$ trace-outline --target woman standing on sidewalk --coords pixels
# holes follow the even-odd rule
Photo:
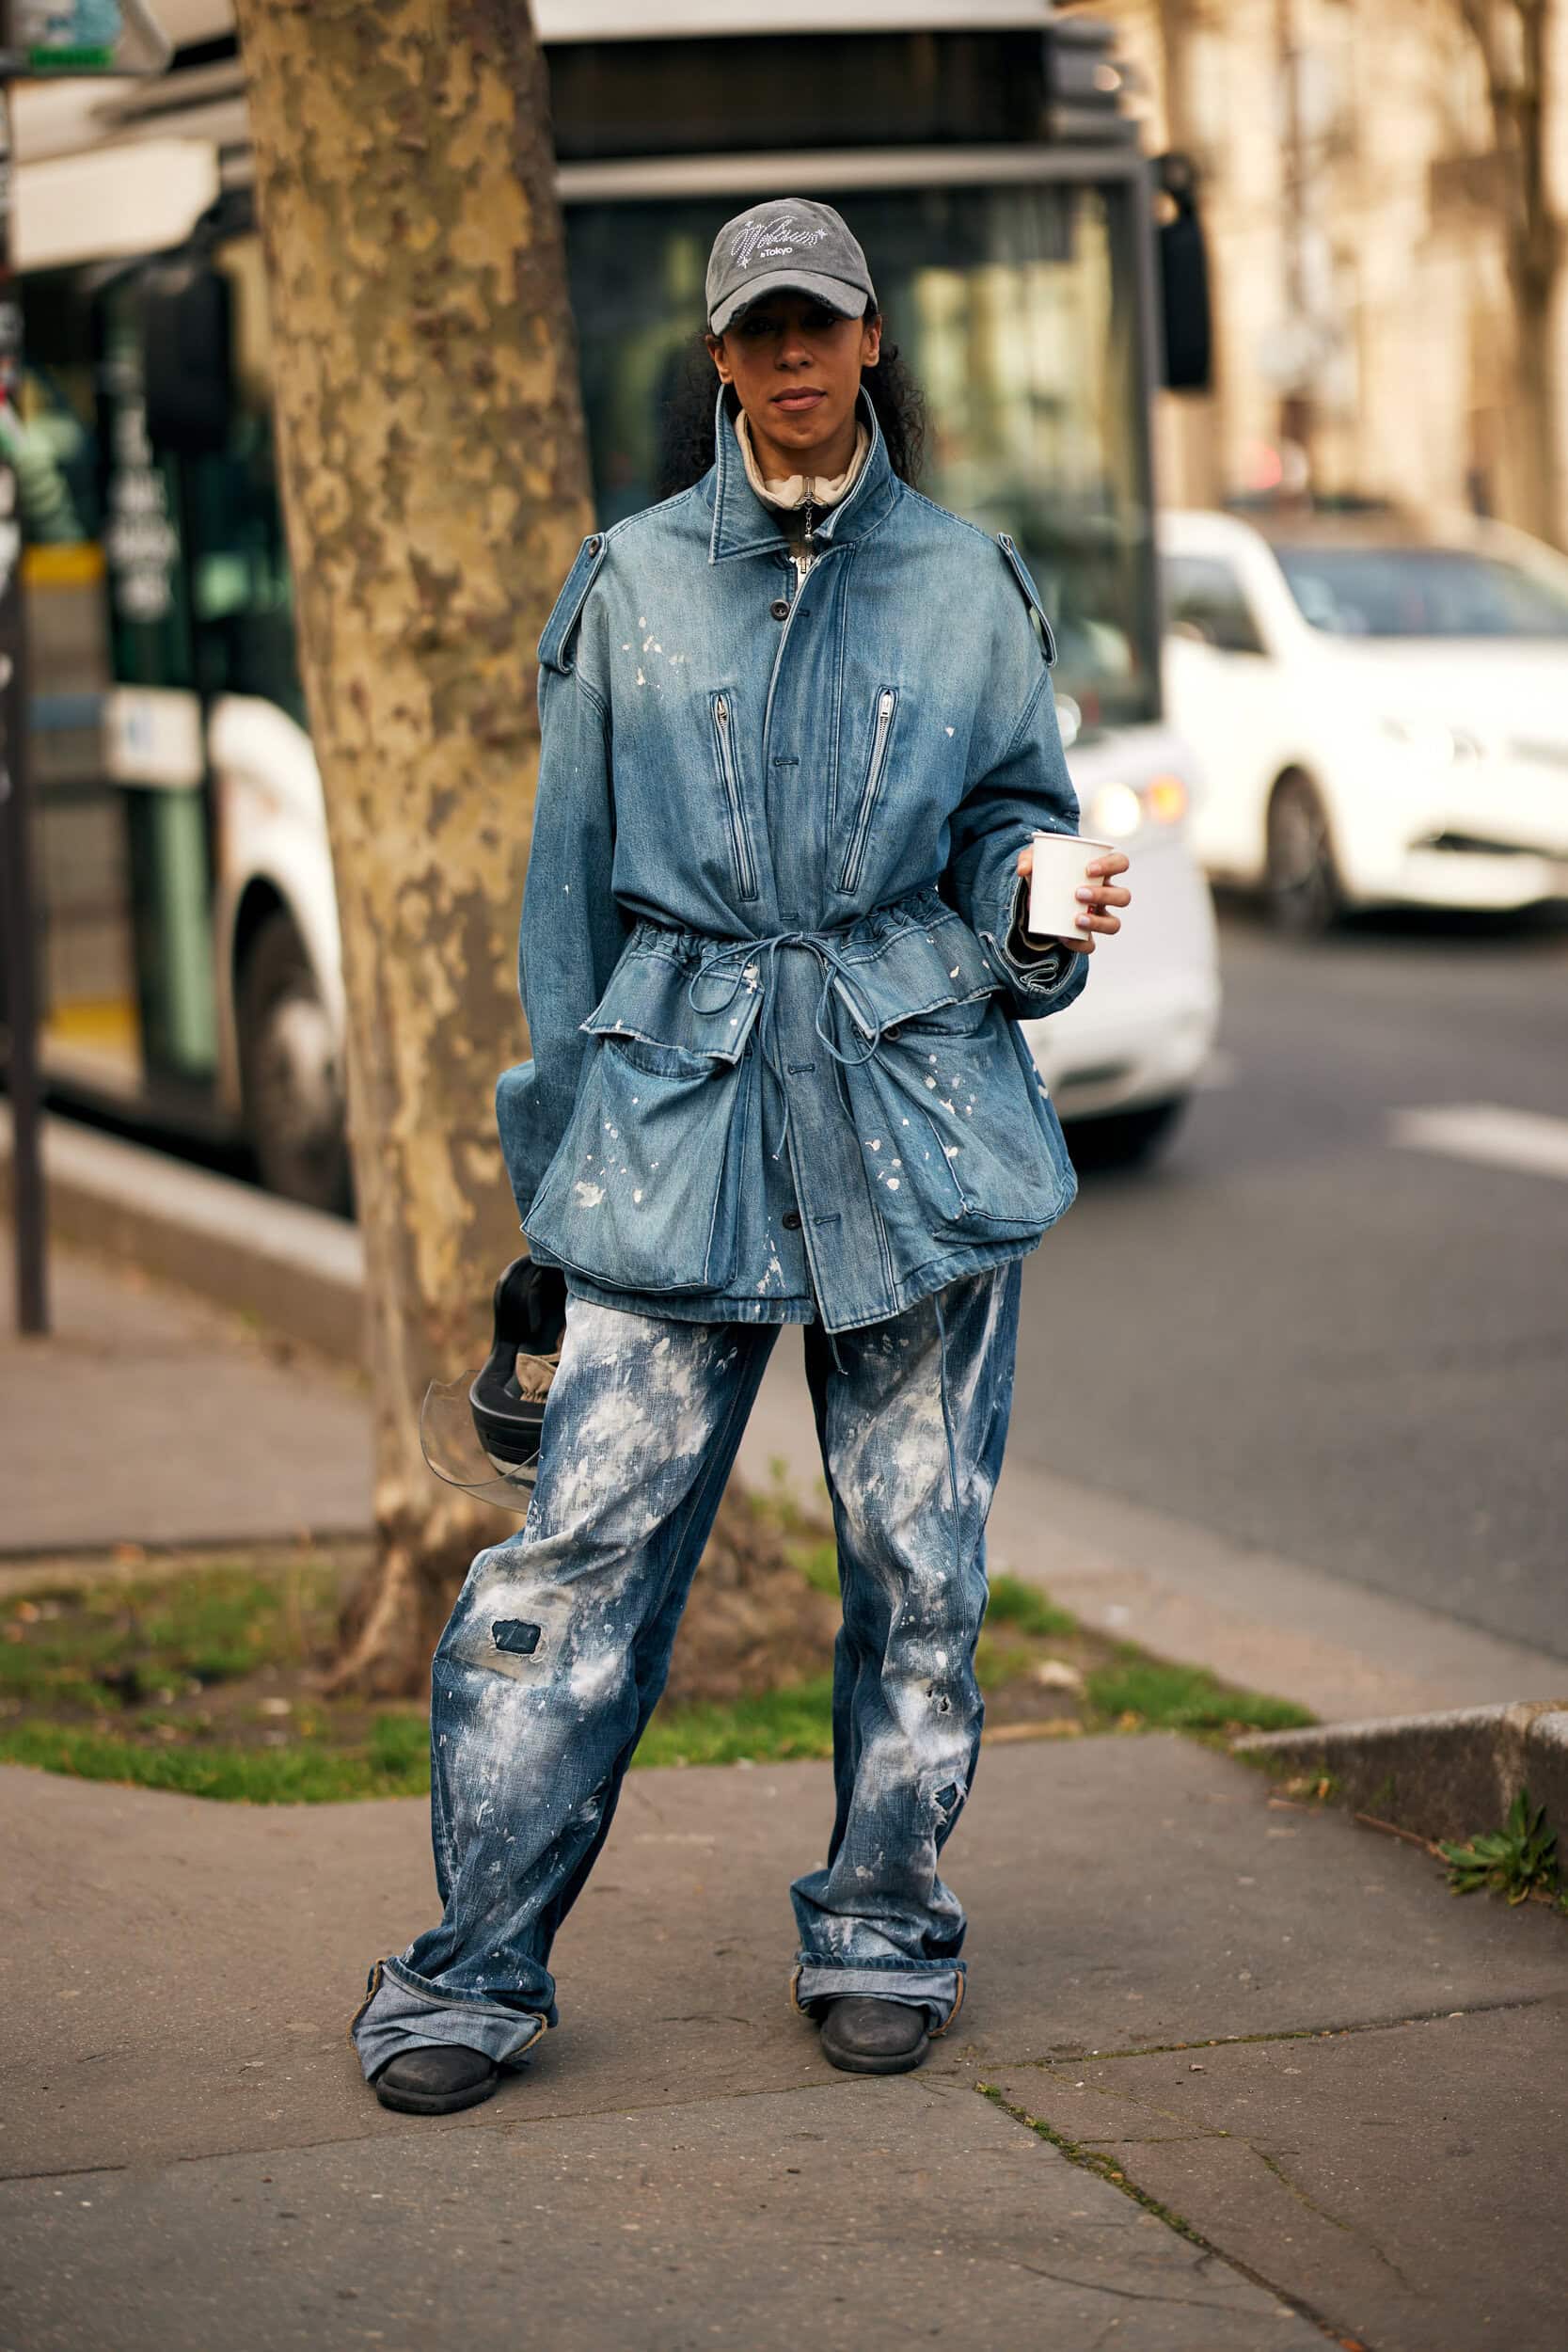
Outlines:
[[[1050,689],[1051,631],[1017,551],[922,499],[909,485],[919,408],[889,354],[863,252],[831,207],[789,199],[754,207],[721,230],[707,267],[708,347],[719,379],[710,434],[680,495],[586,539],[540,641],[542,757],[519,963],[534,1057],[500,1079],[497,1107],[509,1172],[535,1261],[563,1269],[570,1298],[531,1506],[521,1535],[478,1555],[437,1649],[433,1671],[433,1829],[442,1921],[374,1968],[353,2030],[364,2072],[386,2106],[433,2114],[477,2103],[557,2016],[549,1947],[605,1840],[625,1770],[662,1688],[682,1608],[779,1326],[799,1321],[839,1546],[844,1614],[833,1668],[836,1816],[825,1863],[791,1889],[800,1941],[792,1992],[839,2068],[890,2073],[916,2066],[962,1999],[964,1915],[937,1867],[974,1776],[983,1710],[972,1663],[986,1597],[983,1530],[1007,1430],[1022,1257],[1071,1202],[1076,1180],[1018,1023],[1073,1001],[1098,934],[1118,930],[1120,852],[1096,862],[1074,944],[1030,943],[1022,923],[1032,832],[1078,828]]]

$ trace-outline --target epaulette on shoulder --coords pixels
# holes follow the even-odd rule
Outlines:
[[[583,541],[539,640],[538,658],[542,665],[566,675],[572,668],[572,643],[586,598],[604,559],[607,534],[597,532],[589,534]]]
[[[1056,661],[1055,642],[1036,585],[1010,535],[1002,532],[997,534],[997,541],[1018,582],[1029,610],[1032,623],[1048,666]]]

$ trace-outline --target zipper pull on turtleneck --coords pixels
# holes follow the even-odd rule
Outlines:
[[[858,421],[855,452],[847,469],[837,477],[796,475],[772,480],[765,478],[758,463],[744,410],[736,419],[736,433],[746,474],[755,494],[768,505],[785,511],[805,509],[808,518],[808,536],[815,528],[815,520],[821,512],[840,502],[853,486],[870,451],[870,436],[863,420]]]

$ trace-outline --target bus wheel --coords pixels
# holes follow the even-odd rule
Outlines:
[[[339,1044],[313,970],[291,917],[280,910],[267,916],[251,939],[237,983],[236,1012],[245,1125],[261,1180],[268,1189],[315,1207],[347,1214],[351,1203],[345,1103]]]
[[[1269,914],[1276,930],[1298,937],[1320,936],[1331,930],[1340,918],[1343,904],[1326,812],[1318,793],[1303,774],[1290,772],[1277,783],[1268,811],[1266,885]]]

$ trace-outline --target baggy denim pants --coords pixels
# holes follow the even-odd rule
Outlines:
[[[367,2077],[411,2045],[451,2041],[514,2063],[557,2016],[550,1944],[605,1842],[626,1768],[664,1685],[677,1626],[779,1325],[649,1319],[574,1296],[544,1423],[539,1479],[521,1534],[476,1557],[433,1661],[431,1820],[442,1920],[374,1967],[352,2032]],[[844,1610],[832,1670],[835,1813],[826,1862],[791,1888],[799,1942],[793,1994],[801,2010],[843,1994],[870,1994],[927,2007],[942,2028],[962,1998],[964,1913],[937,1868],[974,1777],[984,1711],[972,1662],[987,1597],[983,1534],[1010,1417],[1021,1273],[1017,1261],[952,1283],[894,1317],[829,1338],[816,1322],[804,1327],[805,1361],[838,1543]]]

